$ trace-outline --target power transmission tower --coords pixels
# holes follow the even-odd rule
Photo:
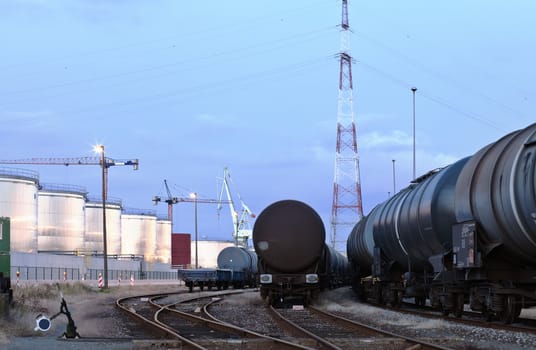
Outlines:
[[[359,164],[357,145],[356,128],[354,119],[352,72],[351,68],[352,60],[350,53],[350,29],[348,19],[348,9],[347,0],[342,0],[341,44],[340,61],[339,88],[335,168],[330,237],[332,247],[338,251],[345,250],[341,243],[345,243],[346,239],[354,225],[363,217]]]

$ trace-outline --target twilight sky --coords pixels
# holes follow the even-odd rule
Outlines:
[[[93,156],[92,145],[103,143],[108,157],[119,159],[139,158],[140,170],[118,166],[110,169],[109,195],[123,200],[124,207],[155,210],[164,217],[168,211],[164,202],[153,207],[153,195],[167,196],[162,182],[166,178],[175,197],[186,197],[195,190],[201,198],[218,199],[224,166],[228,166],[235,186],[244,201],[257,214],[270,203],[282,199],[298,199],[317,209],[329,231],[334,171],[340,40],[341,3],[336,0],[289,1],[55,0],[5,0],[0,3],[0,110],[2,159]],[[393,190],[392,158],[396,160],[396,190],[406,187],[412,176],[412,86],[416,86],[416,175],[449,164],[474,152],[505,134],[534,123],[536,69],[536,33],[532,27],[536,4],[532,1],[366,1],[348,1],[353,62],[354,106],[358,141],[364,213],[368,212]],[[85,186],[91,195],[100,196],[100,168],[96,166],[11,166],[39,171],[41,182]],[[232,225],[228,208],[224,207],[218,218],[215,204],[199,204],[199,236],[211,239],[231,239]],[[194,232],[193,204],[181,203],[174,206],[174,232]]]

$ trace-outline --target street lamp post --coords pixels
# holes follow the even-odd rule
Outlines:
[[[105,152],[104,145],[96,145],[96,150],[101,153],[102,180],[102,211],[103,233],[103,247],[104,281],[104,288],[107,289],[108,287],[108,273],[107,240],[106,215],[106,171]]]
[[[396,191],[396,184],[395,167],[395,159],[393,159],[392,162],[393,181],[393,195],[395,195]]]
[[[417,90],[416,86],[411,88],[413,99],[413,179],[417,178],[416,177],[416,148],[415,143],[416,145],[415,126],[415,94]]]
[[[195,242],[195,268],[198,269],[198,228],[197,221],[198,223],[197,216],[197,193],[195,192],[190,194],[190,197],[194,199],[194,222]]]

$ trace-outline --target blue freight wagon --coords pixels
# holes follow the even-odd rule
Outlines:
[[[192,292],[194,287],[198,287],[201,291],[205,289],[211,290],[216,287],[218,290],[227,289],[232,282],[233,271],[229,269],[213,269],[203,268],[201,269],[178,269],[178,278],[184,281],[190,292]]]

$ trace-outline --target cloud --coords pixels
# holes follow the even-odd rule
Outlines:
[[[413,141],[412,136],[402,131],[396,130],[392,130],[388,133],[382,133],[375,131],[369,133],[365,133],[358,141],[358,147],[362,147],[366,149],[380,149],[391,148],[394,146],[408,146],[412,145]]]

